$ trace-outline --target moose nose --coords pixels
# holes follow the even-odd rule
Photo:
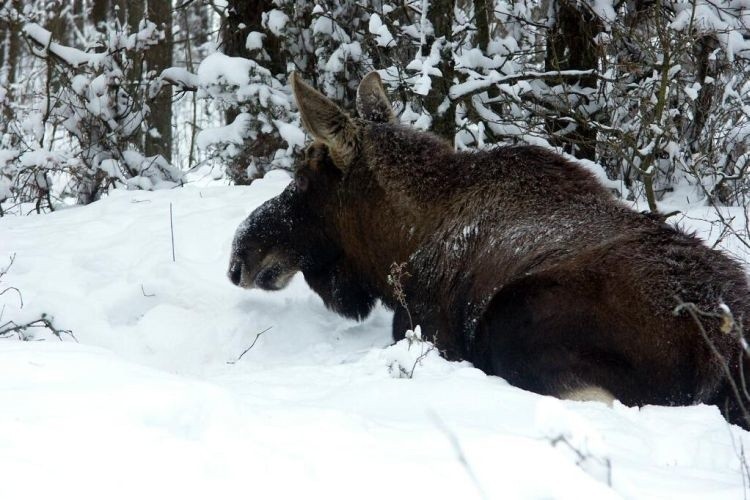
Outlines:
[[[239,261],[234,261],[231,265],[228,274],[229,278],[234,285],[239,285],[241,280],[242,270],[242,263]]]

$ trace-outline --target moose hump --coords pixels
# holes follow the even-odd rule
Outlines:
[[[628,405],[709,403],[718,405],[730,421],[749,427],[741,383],[750,373],[743,373],[742,319],[750,317],[750,295],[744,270],[729,257],[652,216],[637,213],[619,202],[585,169],[544,148],[524,146],[500,147],[486,151],[456,152],[438,137],[397,124],[378,73],[372,72],[360,82],[357,99],[358,118],[352,117],[293,73],[290,79],[303,124],[314,141],[298,161],[294,180],[282,194],[254,211],[235,234],[228,276],[236,285],[274,290],[283,287],[298,270],[332,310],[349,317],[364,318],[378,299],[394,310],[393,335],[398,341],[413,323],[451,359],[467,359],[486,372],[500,376],[519,387],[543,394],[574,398],[608,394]]]

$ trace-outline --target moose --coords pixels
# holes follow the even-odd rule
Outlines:
[[[416,324],[448,359],[464,359],[520,388],[565,399],[619,400],[626,405],[685,405],[703,403],[718,405],[729,421],[749,428],[744,343],[750,322],[750,293],[744,269],[730,257],[665,222],[658,214],[640,213],[624,205],[585,168],[548,149],[535,146],[504,146],[486,150],[456,152],[447,141],[398,123],[377,71],[365,76],[357,89],[356,119],[293,73],[290,80],[303,125],[313,140],[295,166],[294,180],[280,195],[260,206],[240,225],[234,237],[228,275],[233,284],[247,288],[281,290],[298,271],[331,310],[349,318],[364,319],[378,300],[394,311],[392,333],[396,341]]]

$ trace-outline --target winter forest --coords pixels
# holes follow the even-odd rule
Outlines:
[[[47,212],[61,206],[92,203],[113,188],[169,189],[203,175],[247,185],[271,169],[291,169],[289,158],[304,142],[286,78],[293,69],[337,101],[351,108],[357,83],[370,70],[379,69],[401,122],[442,135],[458,148],[484,148],[501,143],[528,143],[555,147],[579,159],[600,165],[626,200],[645,200],[649,210],[658,210],[660,199],[680,186],[692,186],[692,197],[714,205],[741,206],[747,202],[747,119],[748,51],[746,7],[740,2],[485,2],[218,2],[27,1],[5,1],[0,14],[3,29],[0,173],[2,213]]]
[[[358,86],[366,74],[377,70],[399,123],[443,137],[457,150],[486,150],[503,145],[533,145],[553,150],[584,167],[626,205],[695,235],[750,268],[750,2],[727,0],[0,0],[0,498],[222,498],[239,495],[263,498],[592,498],[747,498],[750,493],[750,433],[726,422],[716,406],[633,406],[561,400],[524,391],[465,362],[445,359],[414,325],[399,343],[391,339],[391,311],[381,304],[361,323],[333,314],[298,274],[279,292],[234,288],[226,277],[234,230],[255,208],[285,190],[310,139],[293,94],[292,72],[355,116]]]

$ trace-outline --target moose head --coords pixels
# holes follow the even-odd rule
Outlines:
[[[294,181],[277,197],[268,201],[255,210],[239,227],[234,237],[228,275],[233,284],[246,288],[277,290],[284,288],[296,272],[301,271],[308,283],[323,299],[327,306],[345,316],[361,319],[369,313],[375,301],[372,289],[355,262],[348,257],[343,245],[348,236],[345,231],[359,232],[357,210],[370,211],[366,198],[371,199],[378,191],[367,168],[364,152],[370,147],[362,131],[373,124],[394,122],[395,118],[377,72],[372,72],[362,80],[357,93],[357,108],[360,118],[355,120],[326,97],[308,85],[294,72],[291,77],[292,87],[304,127],[315,140],[295,163]]]

